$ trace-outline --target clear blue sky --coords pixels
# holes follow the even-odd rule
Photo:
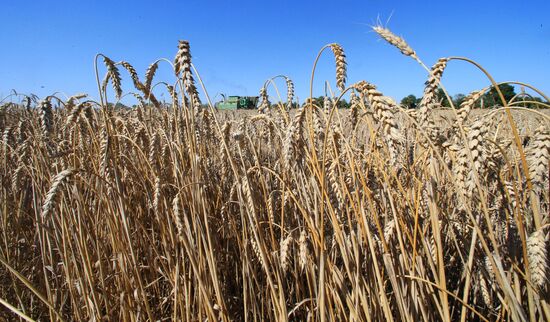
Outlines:
[[[393,32],[404,37],[427,65],[431,66],[441,56],[465,56],[476,60],[490,71],[497,81],[514,80],[527,82],[550,94],[550,1],[319,1],[48,1],[2,0],[0,23],[0,95],[5,96],[13,89],[42,96],[61,91],[69,95],[82,92],[98,97],[93,66],[94,54],[101,52],[116,61],[125,60],[133,64],[142,77],[148,65],[156,59],[163,57],[172,60],[177,50],[178,39],[189,39],[194,61],[212,97],[221,92],[229,94],[256,95],[266,79],[277,74],[289,75],[295,82],[296,91],[301,101],[308,95],[311,69],[318,50],[327,43],[336,42],[342,44],[348,58],[348,83],[364,79],[377,85],[382,92],[399,100],[407,94],[421,95],[426,74],[419,65],[379,39],[370,29],[379,16],[384,23],[391,16],[388,26]],[[486,86],[488,82],[481,73],[465,63],[454,62],[446,70],[443,81],[451,94],[466,93]],[[314,87],[314,95],[321,95],[324,79],[334,85],[334,61],[328,51],[320,60]],[[167,65],[161,66],[156,80],[174,81]],[[126,91],[133,90],[128,75],[124,73],[123,86]]]

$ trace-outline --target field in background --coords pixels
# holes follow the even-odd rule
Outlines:
[[[377,321],[550,320],[548,277],[550,114],[543,109],[526,109],[508,100],[492,109],[471,110],[477,100],[492,86],[470,94],[456,110],[436,110],[435,93],[446,64],[463,58],[442,58],[431,68],[419,109],[406,110],[378,91],[373,84],[361,81],[346,87],[346,64],[343,49],[335,43],[326,46],[335,56],[337,87],[350,99],[351,109],[332,109],[337,97],[327,98],[322,106],[310,100],[298,110],[287,110],[293,99],[293,82],[284,76],[288,101],[270,105],[265,86],[261,91],[260,111],[216,111],[200,101],[187,42],[181,41],[173,67],[178,80],[175,85],[161,84],[173,96],[171,104],[160,104],[152,90],[157,61],[148,69],[143,82],[130,64],[101,57],[107,69],[98,103],[81,94],[68,99],[15,97],[0,108],[1,150],[0,191],[0,317],[5,319],[126,321],[151,320],[234,320]],[[136,109],[115,109],[107,96],[109,83],[116,97],[122,97],[122,71],[129,73],[140,104]],[[406,55],[423,64],[404,40],[379,27],[374,30]]]

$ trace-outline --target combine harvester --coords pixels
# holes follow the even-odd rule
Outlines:
[[[221,110],[227,110],[248,109],[256,109],[259,98],[258,96],[228,96],[222,95],[224,99],[221,101],[215,104],[216,109]]]

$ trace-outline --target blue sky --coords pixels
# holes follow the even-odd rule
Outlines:
[[[427,74],[419,65],[379,39],[370,29],[379,17],[395,33],[404,37],[429,67],[441,56],[466,56],[479,62],[499,81],[525,81],[550,95],[550,1],[340,1],[79,1],[3,0],[0,22],[0,96],[5,96],[13,89],[42,96],[61,91],[69,95],[86,92],[98,98],[93,65],[94,54],[101,52],[116,61],[125,60],[133,64],[142,77],[148,65],[158,58],[164,57],[172,60],[177,50],[178,39],[189,39],[194,63],[200,72],[211,98],[220,93],[235,95],[256,95],[267,78],[283,73],[294,80],[297,94],[302,102],[308,94],[311,69],[318,50],[327,43],[336,42],[342,45],[348,58],[348,83],[365,80],[377,85],[382,92],[399,100],[407,94],[421,95]],[[466,63],[452,62],[445,71],[443,82],[451,94],[470,92],[488,85],[488,80],[478,71]],[[314,95],[322,95],[325,79],[334,87],[334,61],[329,52],[325,52],[319,63],[314,84]],[[173,82],[174,78],[167,65],[162,65],[155,80]],[[127,74],[123,73],[123,86],[126,91],[133,90]],[[283,83],[278,83],[281,91],[285,91]],[[159,87],[157,97],[164,95]]]

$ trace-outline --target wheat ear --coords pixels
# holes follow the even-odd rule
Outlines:
[[[420,103],[420,107],[428,107],[435,102],[436,95],[436,91],[439,87],[440,80],[447,65],[449,58],[440,58],[437,63],[432,66],[429,78],[428,79],[425,84],[424,94]]]
[[[291,233],[286,238],[281,241],[280,246],[280,262],[281,268],[283,272],[286,272],[288,268],[290,257],[290,249],[291,243],[293,240]]]
[[[480,99],[484,92],[482,91],[474,91],[468,95],[460,105],[460,107],[458,111],[457,112],[457,116],[458,116],[457,120],[459,124],[464,124],[467,119],[468,116],[476,101]]]
[[[294,98],[294,84],[292,80],[290,78],[286,77],[285,80],[286,80],[287,90],[287,107],[289,110],[292,106],[292,102]]]
[[[41,214],[42,218],[46,218],[49,214],[55,205],[55,201],[56,197],[59,193],[60,187],[64,181],[68,180],[76,171],[74,168],[69,168],[62,171],[56,175],[50,188],[47,193],[45,201],[42,208]]]
[[[49,99],[45,99],[39,103],[39,110],[40,122],[42,133],[45,137],[47,137],[51,131],[53,122],[52,104],[51,103]]]
[[[336,67],[336,76],[337,86],[340,91],[344,91],[345,87],[346,80],[347,74],[347,68],[346,57],[343,48],[338,44],[334,43],[330,44],[330,48],[334,54]]]
[[[546,274],[548,266],[547,250],[546,246],[548,239],[542,228],[531,234],[527,241],[527,249],[529,264],[529,268],[531,275],[531,279],[533,283],[536,287],[542,288],[547,281],[547,276]]]
[[[120,73],[115,63],[109,58],[105,56],[103,56],[104,63],[107,69],[107,77],[105,80],[106,82],[109,78],[111,80],[113,88],[118,99],[122,96],[121,79]]]
[[[199,108],[201,104],[197,90],[194,81],[191,71],[191,61],[192,57],[191,55],[189,42],[184,40],[180,40],[178,46],[178,51],[175,57],[174,66],[175,72],[178,77],[181,72],[184,83],[185,89],[187,93],[190,97],[192,103],[195,108]]]
[[[544,126],[542,126],[535,130],[534,138],[531,144],[530,151],[528,158],[530,176],[535,189],[539,190],[544,190],[544,188],[548,183],[548,167],[550,160],[550,135]]]
[[[385,40],[389,43],[394,46],[400,50],[403,55],[409,56],[418,61],[419,60],[417,56],[415,51],[411,48],[403,38],[395,35],[388,29],[381,26],[376,26],[372,29]]]

